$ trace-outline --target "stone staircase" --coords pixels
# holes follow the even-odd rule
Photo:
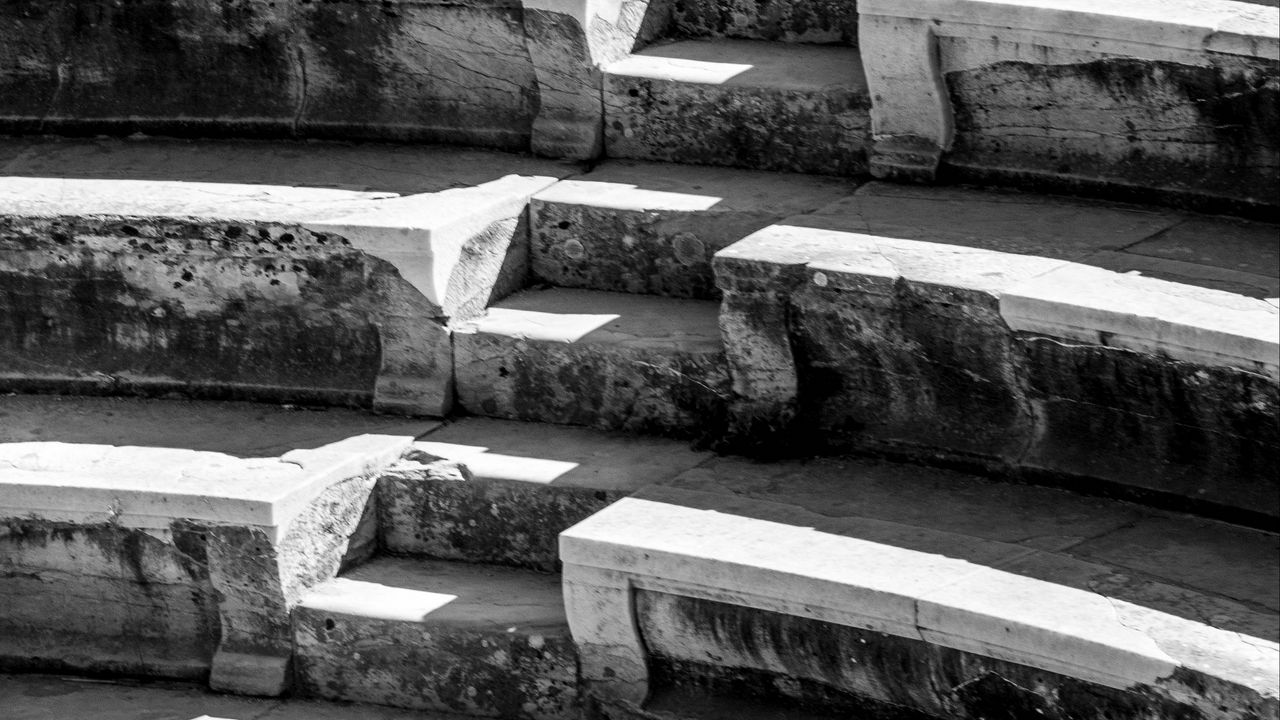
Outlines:
[[[139,15],[140,8],[0,8],[0,68],[0,131],[313,138],[299,141],[15,137],[0,140],[0,391],[0,541],[0,671],[187,680],[227,693],[377,704],[441,717],[674,719],[753,718],[1280,718],[1280,487],[1280,276],[1273,137],[1277,47],[1272,9],[1231,3],[941,2],[694,0],[604,3],[535,1],[491,4],[300,2]],[[491,148],[315,142],[314,138],[460,143]],[[34,36],[64,50],[56,67]],[[975,180],[984,186],[890,183]]]

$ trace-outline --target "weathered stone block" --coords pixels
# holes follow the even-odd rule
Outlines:
[[[807,0],[803,2],[779,2],[775,0],[680,0],[673,3],[672,16],[674,29],[679,35],[687,37],[715,36],[759,40],[795,42],[856,44],[858,19],[855,4],[826,0]]]
[[[869,99],[857,51],[851,48],[760,43],[748,41],[688,41],[651,48],[605,67],[604,93],[606,146],[608,156],[853,176],[866,170],[865,142],[869,129]]]
[[[696,166],[613,161],[596,167],[589,174],[560,182],[535,196],[531,202],[531,268],[534,278],[556,286],[707,299],[718,297],[711,269],[712,254],[778,219],[824,206],[851,191],[847,180]]]
[[[1114,348],[1059,343],[1050,338],[1023,335],[1018,342],[1029,384],[1027,396],[1037,417],[1037,433],[1022,462],[1031,469],[1067,476],[1095,479],[1215,505],[1261,517],[1280,517],[1277,479],[1280,475],[1280,392],[1273,380],[1243,371],[1178,362]]]
[[[1280,67],[1271,61],[1212,55],[1204,66],[1164,61],[1116,58],[1049,64],[1010,60],[948,71],[946,79],[955,113],[955,144],[945,160],[963,170],[972,166],[977,177],[1023,173],[1058,178],[1064,186],[1093,184],[1128,188],[1131,196],[1203,197],[1202,202],[1235,203],[1242,207],[1274,204],[1280,193],[1280,178],[1274,170],[1280,163],[1280,112]],[[1026,133],[1026,127],[1044,128],[1044,132]]]
[[[459,404],[471,414],[695,437],[713,436],[722,421],[727,377],[715,319],[715,305],[703,302],[597,292],[558,289],[520,293],[490,308],[486,316],[454,326],[455,363]]]
[[[555,572],[558,564],[557,540],[559,533],[627,493],[578,487],[561,487],[515,481],[476,478],[465,466],[447,463],[458,471],[444,474],[435,464],[416,467],[407,463],[392,467],[378,478],[380,544],[387,552],[413,554],[436,558],[520,566]]]
[[[300,692],[321,697],[504,719],[561,720],[579,716],[575,647],[565,624],[557,577],[509,569],[430,561],[382,559],[320,587],[306,597],[293,612]]]
[[[381,5],[359,2],[330,2],[303,4],[297,11],[297,22],[302,29],[297,59],[306,80],[304,102],[299,106],[297,131],[304,135],[468,143],[512,150],[527,150],[538,94],[534,71],[526,48],[519,3],[499,1],[476,4],[404,3]]]

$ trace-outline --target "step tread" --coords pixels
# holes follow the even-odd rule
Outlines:
[[[564,288],[524,290],[491,306],[483,316],[457,325],[456,331],[503,336],[534,341],[624,346],[630,348],[646,348],[698,351],[715,350],[721,347],[718,320],[719,305],[715,302]]]
[[[761,510],[783,522],[794,512],[795,524],[987,565],[1007,561],[1022,575],[1105,593],[1273,642],[1280,640],[1280,537],[1269,532],[1105,498],[1086,496],[1055,488],[1004,483],[954,471],[868,459],[840,458],[764,464],[733,457],[716,458],[659,484],[665,488],[696,493],[688,499],[730,511],[740,502],[744,513],[755,503],[770,503]]]
[[[531,633],[568,636],[559,576],[505,567],[413,558],[377,557],[310,591],[298,605],[312,611],[394,622],[420,623],[460,630]]]
[[[501,152],[449,146],[301,141],[184,140],[152,137],[144,140],[52,138],[0,138],[0,176],[35,178],[114,179],[155,182],[212,183],[323,189],[353,193],[388,193],[402,195],[439,192],[446,189],[478,185],[511,174],[562,177],[576,171],[572,163]]]
[[[465,464],[477,479],[508,481],[558,487],[571,487],[630,492],[650,483],[656,478],[672,477],[711,458],[711,452],[691,450],[686,442],[578,427],[474,417],[468,417],[445,425],[423,437],[414,447],[435,456]]]
[[[650,46],[604,67],[607,74],[694,83],[724,85],[734,87],[772,88],[803,91],[818,91],[830,88],[847,88],[866,93],[867,87],[859,51],[855,48],[826,45],[813,45],[747,40],[715,39],[694,39]]]

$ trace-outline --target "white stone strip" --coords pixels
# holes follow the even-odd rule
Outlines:
[[[594,586],[600,582],[724,602],[894,634],[1019,663],[1116,688],[1153,683],[1172,674],[1179,664],[1146,632],[1122,621],[1111,601],[1103,596],[988,568],[957,559],[742,516],[682,506],[675,490],[622,500],[561,534],[567,609],[576,643],[587,648],[617,648],[626,638],[595,637],[596,628],[633,625],[634,618],[595,616],[619,610],[619,602],[593,602],[608,589]],[[584,674],[606,676],[584,666]]]
[[[1127,349],[1210,366],[1232,367],[1280,379],[1280,310],[1274,302],[1221,291],[1097,268],[1073,262],[945,244],[898,239],[826,229],[774,224],[718,252],[716,257],[741,262],[804,266],[808,282],[822,287],[855,289],[864,292],[890,292],[897,280],[982,291],[998,299],[1001,315],[1012,330],[1036,334],[1067,342]]]
[[[445,291],[458,266],[465,242],[494,222],[521,216],[531,196],[557,182],[553,177],[509,175],[477,186],[407,196],[320,188],[199,182],[6,177],[0,179],[0,215],[37,218],[88,217],[171,219],[210,222],[248,221],[298,225],[313,231],[334,233],[348,240],[352,246],[391,263],[410,284],[436,305],[443,305]]]
[[[1061,38],[1076,38],[1064,46],[1088,49],[1091,40],[1114,41],[1200,52],[1208,51],[1275,59],[1280,58],[1280,9],[1229,0],[1031,0],[860,0],[859,14],[923,20],[937,23],[936,35],[949,35],[947,24],[986,26],[990,28],[1041,32]]]
[[[1266,300],[1071,263],[1007,289],[1000,296],[1001,315],[1012,329],[1083,343],[1123,348],[1207,365],[1233,367],[1280,378],[1280,312]]]
[[[28,518],[71,523],[114,523],[127,528],[167,529],[176,518],[270,528],[280,537],[297,514],[332,483],[372,472],[397,460],[412,445],[412,436],[360,435],[315,449],[292,451],[278,458],[244,459],[219,453],[179,449],[38,442],[0,444],[0,517]]]

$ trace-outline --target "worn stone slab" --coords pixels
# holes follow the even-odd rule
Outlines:
[[[299,682],[302,693],[329,699],[368,702],[401,707],[504,717],[563,718],[578,712],[576,655],[565,619],[558,579],[553,576],[496,567],[415,560],[379,559],[316,588],[293,611]]]
[[[495,304],[480,318],[453,325],[458,403],[471,414],[696,437],[712,434],[721,417],[726,378],[714,303],[567,289],[527,290]]]
[[[1132,603],[999,569],[1036,551],[1003,543],[988,544],[984,558],[962,544],[950,543],[952,557],[916,550],[926,529],[899,525],[896,539],[879,524],[841,524],[827,514],[811,514],[806,524],[796,509],[741,497],[652,489],[615,504],[562,535],[568,615],[583,657],[583,676],[605,701],[639,704],[648,676],[630,670],[650,654],[714,667],[721,662],[770,674],[807,677],[834,689],[938,715],[977,717],[957,710],[954,689],[993,675],[1009,679],[1037,697],[1043,711],[1067,708],[1072,694],[1050,688],[1091,688],[1091,703],[1115,712],[1169,714],[1206,703],[1238,715],[1275,713],[1280,650],[1273,640],[1245,637]],[[791,652],[733,644],[734,635],[695,627],[745,627],[765,621],[813,625],[808,632],[766,633],[761,638],[834,637],[861,630],[850,646],[858,672],[835,671],[826,660],[820,675],[802,663],[779,662]],[[913,682],[911,695],[894,692],[907,667],[911,676],[949,675],[940,685]],[[607,623],[639,623],[645,640],[604,631]],[[615,600],[616,588],[638,588],[642,597],[633,605]],[[735,618],[721,617],[707,602],[735,605]],[[684,618],[703,617],[701,624],[672,620],[674,609]],[[907,614],[887,623],[904,600]],[[876,651],[867,655],[853,649],[866,642]],[[868,526],[879,531],[872,541],[865,539]],[[944,657],[958,650],[965,661]]]
[[[41,136],[0,138],[0,175],[39,178],[63,178],[174,181],[324,188],[349,191],[411,195],[479,185],[509,175],[561,177],[578,169],[562,161],[471,148],[450,146],[310,141],[254,141],[149,137],[134,140],[111,138],[76,138]]]
[[[285,700],[254,698],[215,693],[195,684],[151,682],[144,683],[30,674],[0,675],[0,700],[16,720],[62,720],[66,718],[91,716],[100,720],[137,720],[140,707],[159,716],[195,720],[244,720],[251,717],[260,720],[409,720],[420,717],[420,713],[377,705],[343,704],[295,698]]]
[[[1104,3],[998,2],[897,3],[876,1],[860,6],[860,45],[866,58],[868,82],[876,99],[872,172],[878,176],[933,180],[941,163],[949,173],[981,182],[1003,182],[1082,190],[1105,197],[1159,198],[1163,201],[1274,214],[1275,180],[1267,169],[1277,161],[1272,118],[1246,108],[1271,106],[1275,92],[1275,58],[1280,55],[1277,10],[1247,3],[1186,0],[1169,4],[1146,2],[1117,6]],[[1001,91],[1014,84],[1024,90],[1012,95]],[[1231,135],[1220,132],[1225,122],[1233,128]]]
[[[1149,207],[1103,203],[1050,195],[961,187],[923,187],[872,182],[860,187],[855,193],[818,210],[787,220],[788,224],[935,243],[1048,258],[1079,261],[1094,252],[1127,248],[1185,221],[1185,214]]]
[[[1140,275],[1166,281],[1205,288],[1263,300],[1280,296],[1280,273],[1265,275],[1182,261],[1127,252],[1101,251],[1082,259],[1084,264],[1120,273]]]
[[[160,393],[175,391],[218,398],[245,398],[361,405],[407,414],[443,416],[452,402],[451,356],[445,320],[474,312],[523,283],[527,251],[524,215],[528,197],[555,179],[509,175],[475,186],[408,196],[286,186],[134,180],[15,178],[0,180],[0,247],[5,251],[2,269],[16,289],[0,317],[9,325],[10,358],[0,380],[20,389]],[[92,308],[92,312],[59,315],[58,307]]]
[[[762,463],[728,457],[715,459],[661,483],[665,486],[715,495],[698,506],[752,516],[752,501],[769,501],[768,519],[782,520],[789,512],[798,524],[983,564],[1035,579],[1099,593],[1183,618],[1270,641],[1280,640],[1280,593],[1274,576],[1280,569],[1275,534],[1109,499],[1085,496],[1060,489],[1006,483],[954,471],[857,458]],[[1017,544],[1027,552],[1002,558],[991,548]]]
[[[440,426],[436,421],[412,420],[335,408],[309,408],[236,402],[200,402],[171,399],[163,400],[15,394],[0,396],[0,443],[44,442],[188,449],[246,458],[274,458],[296,449],[315,448],[356,435],[370,434],[418,437]]]
[[[561,531],[640,487],[667,479],[710,458],[710,453],[690,450],[684,442],[542,423],[525,423],[471,417],[446,425],[415,444],[413,458],[388,469],[379,477],[378,501],[380,546],[388,551],[478,562],[504,563],[553,571],[557,568],[557,536]]]
[[[1060,267],[1014,287],[1007,288],[1000,298],[1001,315],[1012,329],[1096,345],[1124,348],[1207,365],[1234,367],[1274,377],[1280,372],[1280,312],[1262,300],[1129,274],[1123,274],[1077,265]]]
[[[730,3],[699,0],[695,2],[675,3],[672,9],[672,23],[679,37],[725,37],[758,40],[854,45],[857,37],[857,8],[846,4],[819,1],[781,4],[754,0],[736,0]]]
[[[29,640],[4,646],[3,666],[10,669],[95,672],[182,678],[205,677],[213,689],[272,697],[287,692],[292,682],[288,611],[305,589],[334,576],[342,565],[370,552],[372,475],[401,456],[412,437],[355,436],[314,450],[294,450],[272,459],[243,459],[217,453],[186,450],[55,443],[9,443],[0,445],[0,482],[5,486],[0,553],[13,575],[2,584],[4,593],[24,600],[7,604],[0,617],[6,633]],[[67,605],[63,614],[49,615],[50,592]]]
[[[730,40],[692,40],[648,47],[629,57],[604,66],[605,142],[607,155],[617,157],[844,175],[852,175],[865,171],[864,143],[868,130],[870,100],[865,87],[859,55],[853,48]]]
[[[924,215],[932,191],[906,189],[907,201],[852,198],[763,229],[718,253],[714,264],[724,296],[721,319],[734,386],[731,419],[733,442],[748,453],[855,449],[937,461],[942,458],[986,471],[1124,489],[1157,502],[1203,503],[1205,508],[1265,525],[1275,511],[1275,425],[1265,418],[1277,401],[1267,353],[1275,349],[1275,305],[1262,300],[1086,266],[1053,256],[1096,258],[1098,244],[1136,242],[1179,221],[1179,216],[1108,207],[1098,211],[1111,225],[1075,236],[1065,218],[1089,216],[1078,203],[1061,206],[1039,199],[994,209],[995,231],[982,236],[975,219],[935,230],[947,243],[898,239],[892,235],[928,236],[941,222],[896,219]],[[1048,228],[1034,217],[1062,212],[1062,228]],[[1026,294],[1027,311],[1015,310]]]
[[[707,299],[716,296],[710,264],[713,253],[777,219],[821,208],[852,190],[852,183],[836,179],[696,166],[619,161],[601,163],[589,173],[564,180],[535,195],[531,202],[531,270],[535,279],[559,286]]]

